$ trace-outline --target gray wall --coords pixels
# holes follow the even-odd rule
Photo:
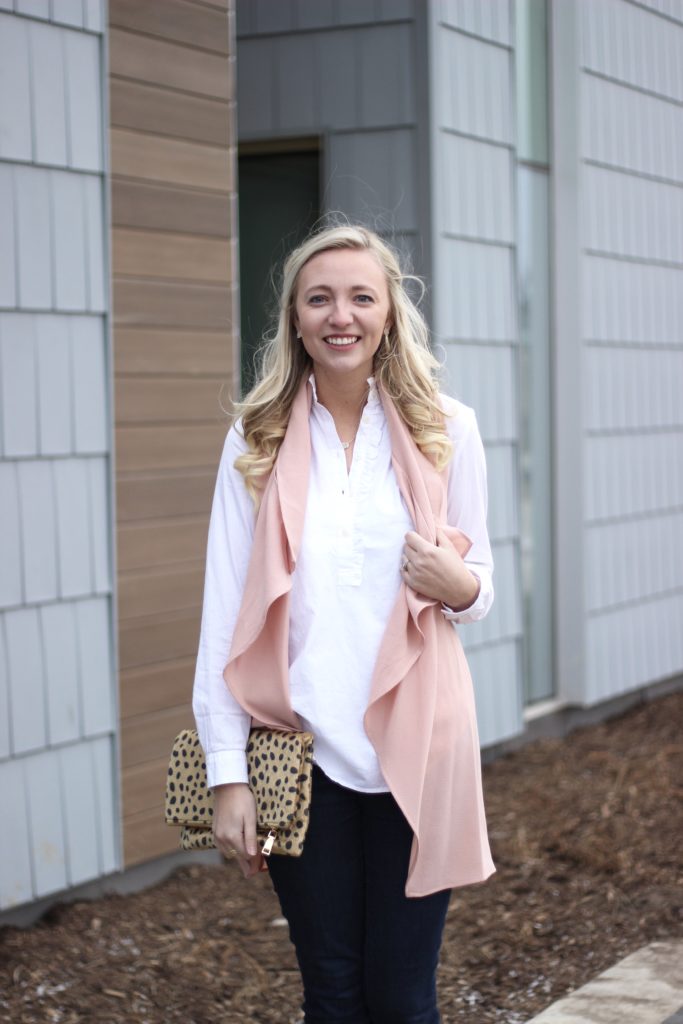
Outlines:
[[[512,736],[521,729],[522,690],[517,467],[518,415],[516,404],[516,371],[518,328],[515,253],[514,175],[515,163],[514,52],[513,9],[508,0],[487,3],[438,0],[425,5],[429,20],[432,180],[434,331],[435,341],[445,351],[450,393],[475,408],[486,450],[490,493],[489,526],[495,564],[496,602],[486,619],[461,630],[475,682],[481,740],[485,745]]]
[[[636,4],[622,0],[578,3],[581,298],[581,335],[585,397],[583,417],[586,639],[585,701],[592,703],[683,671],[683,249],[683,1],[653,0]]]
[[[116,703],[113,637],[110,474],[111,428],[108,328],[108,239],[105,178],[107,125],[102,114],[106,53],[105,8],[96,0],[16,0],[16,7],[4,0],[0,17],[0,66],[4,74],[0,103],[0,565],[0,818],[6,825],[0,832],[0,909],[34,899],[113,871],[119,863],[116,760],[115,755]]]

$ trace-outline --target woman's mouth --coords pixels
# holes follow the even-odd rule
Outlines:
[[[323,339],[326,344],[336,348],[340,348],[352,346],[360,340],[360,336],[328,336]]]

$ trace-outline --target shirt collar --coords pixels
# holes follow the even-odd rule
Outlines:
[[[369,386],[369,390],[367,400],[368,405],[375,405],[379,403],[379,399],[375,377],[372,375],[366,379]],[[307,381],[311,384],[314,404],[319,404],[317,396],[317,391],[314,373],[312,371]]]

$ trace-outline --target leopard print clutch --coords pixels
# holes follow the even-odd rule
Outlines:
[[[250,734],[246,752],[250,787],[255,797],[257,812],[257,837],[263,854],[267,857],[270,853],[297,856],[301,854],[308,823],[312,778],[313,754],[313,737],[311,733],[254,728]],[[213,827],[213,797],[207,787],[205,757],[196,731],[187,729],[179,733],[174,742],[167,772],[165,814],[166,824],[181,827],[180,847],[185,850],[214,848]]]

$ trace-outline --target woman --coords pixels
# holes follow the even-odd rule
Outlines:
[[[214,835],[219,850],[236,857],[246,878],[265,867],[256,843],[254,801],[248,786],[244,750],[252,721],[275,727],[307,729],[314,734],[314,770],[310,822],[301,858],[274,855],[267,862],[302,970],[306,1024],[432,1024],[439,1021],[434,980],[451,887],[483,880],[494,870],[487,842],[471,681],[455,625],[483,618],[493,601],[491,552],[486,527],[487,492],[484,452],[473,409],[438,393],[426,325],[409,297],[396,255],[376,234],[362,227],[344,225],[316,232],[285,261],[277,333],[266,349],[260,380],[238,408],[241,417],[228,433],[218,474],[209,532],[203,616],[193,706],[214,798]]]

